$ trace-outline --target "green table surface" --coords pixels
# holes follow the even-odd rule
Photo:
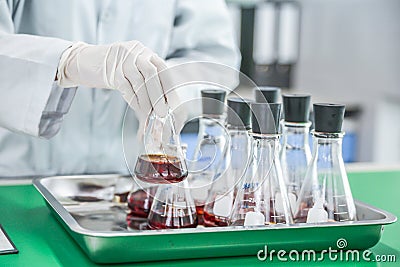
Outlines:
[[[16,185],[14,186],[0,186],[0,222],[20,252],[16,254],[0,255],[0,266],[102,266],[92,263],[50,212],[41,196],[32,185]],[[321,262],[300,261],[296,262],[279,262],[276,258],[272,261],[259,261],[256,256],[221,258],[206,258],[202,259],[155,262],[150,262],[135,264],[119,264],[118,266],[225,266],[279,266],[283,265],[302,266],[386,266],[400,266],[400,222],[385,227],[381,241],[371,249],[373,255],[395,255],[397,262],[368,262],[364,261],[358,262],[332,261],[327,257]],[[400,171],[388,171],[384,172],[367,172],[349,173],[349,179],[354,198],[390,212],[400,218]]]

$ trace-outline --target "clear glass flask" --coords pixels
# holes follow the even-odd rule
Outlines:
[[[296,204],[299,193],[304,180],[308,165],[311,159],[311,152],[309,144],[309,137],[311,122],[309,121],[310,105],[310,95],[282,95],[283,100],[284,116],[285,119],[281,121],[281,126],[283,134],[283,140],[281,146],[280,160],[281,160],[283,174],[287,187],[289,202],[292,210],[296,209]]]
[[[236,226],[254,226],[278,224],[288,224],[292,223],[292,216],[287,196],[286,185],[283,178],[279,157],[279,140],[280,136],[279,132],[280,104],[251,103],[252,117],[252,154],[249,165],[246,171],[242,185],[237,194],[232,212],[230,218],[230,224]]]
[[[171,110],[169,110],[167,116],[163,118],[157,116],[154,111],[149,117],[143,137],[144,145],[139,154],[134,171],[136,178],[144,182],[157,184],[178,183],[185,179],[188,174],[185,158],[183,154],[180,142],[180,136],[176,133],[174,118]]]
[[[226,116],[225,113],[225,102],[226,92],[222,90],[211,89],[201,91],[202,97],[202,116],[199,120],[199,132],[196,146],[193,157],[189,165],[189,175],[188,179],[191,190],[191,193],[196,205],[199,222],[202,225],[204,206],[208,195],[212,180],[216,175],[227,149],[227,141],[229,137],[226,132],[225,125]]]
[[[153,230],[156,229],[168,229],[189,228],[197,227],[197,221],[196,208],[193,200],[191,196],[187,180],[185,180],[180,183],[174,184],[163,184],[158,187],[148,218],[148,228]]]
[[[222,174],[215,178],[209,191],[208,197],[204,207],[204,226],[227,226],[229,222],[229,218],[237,191],[239,185],[249,161],[250,151],[250,141],[249,137],[250,121],[250,112],[249,101],[237,98],[228,99],[227,126],[228,132],[230,137],[229,142],[229,148],[224,158],[224,163],[220,165],[223,169],[218,172]]]
[[[295,213],[295,222],[302,223],[315,223],[352,221],[356,220],[356,211],[343,160],[342,155],[342,141],[344,133],[342,131],[342,124],[344,116],[345,106],[336,104],[314,104],[315,128],[312,132],[313,136],[313,148],[312,159],[308,168],[304,182],[300,192]]]

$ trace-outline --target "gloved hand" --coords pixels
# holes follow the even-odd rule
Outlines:
[[[125,100],[135,112],[142,127],[152,108],[159,117],[164,117],[167,113],[169,100],[173,105],[179,103],[179,99],[176,93],[172,91],[168,92],[168,100],[158,73],[167,67],[164,61],[152,51],[137,41],[130,41],[128,42],[122,42],[109,45],[90,45],[82,42],[76,43],[62,54],[57,73],[58,85],[62,87],[74,87],[79,85],[88,87],[97,88],[115,89],[121,92]]]

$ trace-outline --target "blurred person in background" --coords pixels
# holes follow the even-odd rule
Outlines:
[[[126,1],[96,0],[74,1],[56,0],[50,1],[0,0],[0,177],[29,176],[40,175],[127,172],[121,141],[122,127],[127,104],[133,109],[137,119],[127,120],[129,129],[133,129],[132,136],[127,137],[134,143],[139,125],[143,126],[150,109],[164,117],[167,104],[179,104],[179,95],[172,93],[166,96],[158,73],[169,66],[187,62],[202,61],[221,63],[235,68],[239,67],[240,55],[234,43],[233,30],[224,0],[172,0]],[[140,86],[152,76],[156,77],[151,85],[139,90]]]

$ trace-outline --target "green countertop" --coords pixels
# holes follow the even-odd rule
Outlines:
[[[45,205],[44,200],[32,185],[17,185],[15,186],[0,186],[0,222],[19,250],[19,254],[4,255],[0,256],[0,266],[100,266],[91,262],[75,242],[53,216]],[[354,198],[390,212],[400,218],[400,171],[388,171],[384,172],[368,172],[350,173],[349,178]],[[117,266],[200,266],[214,265],[223,266],[248,266],[259,265],[280,266],[285,265],[300,266],[321,266],[322,262],[280,262],[276,259],[272,262],[260,262],[256,256],[244,257],[217,258],[190,260],[154,262],[135,264],[123,264]],[[323,262],[324,266],[400,266],[400,223],[386,226],[381,241],[371,249],[374,255],[395,255],[397,262],[360,262],[330,261],[326,256]]]

